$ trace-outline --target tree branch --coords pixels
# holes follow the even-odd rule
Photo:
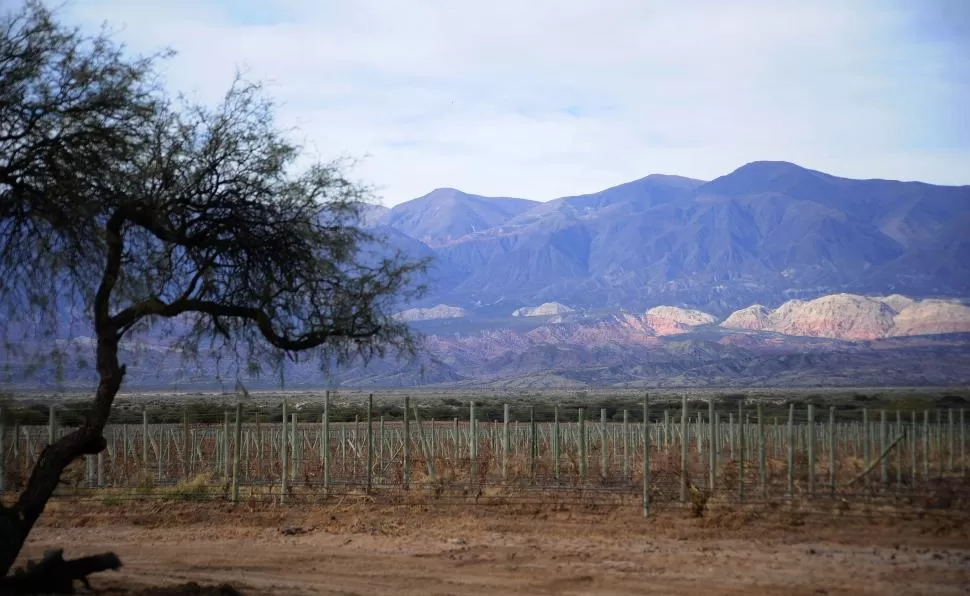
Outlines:
[[[293,338],[274,330],[271,316],[259,308],[194,299],[182,299],[166,304],[155,297],[132,306],[120,312],[111,319],[116,328],[131,327],[138,319],[148,316],[158,316],[170,318],[191,312],[205,314],[215,318],[234,318],[248,320],[255,324],[266,341],[276,348],[287,351],[302,351],[321,346],[332,340],[337,335],[345,339],[366,339],[380,332],[382,326],[374,325],[360,329],[353,329],[353,325],[348,325],[347,329],[314,331]]]
[[[125,222],[127,209],[123,207],[115,211],[109,220],[106,227],[107,259],[101,282],[96,293],[94,303],[95,328],[98,335],[107,330],[106,326],[111,323],[110,310],[110,295],[116,284],[120,273],[124,248],[122,237],[122,228]]]

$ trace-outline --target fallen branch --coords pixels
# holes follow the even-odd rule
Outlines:
[[[63,557],[63,549],[46,551],[40,562],[27,561],[26,568],[17,569],[14,575],[0,579],[0,594],[21,595],[54,594],[75,594],[74,582],[79,581],[90,591],[91,587],[86,576],[91,574],[109,570],[118,570],[122,565],[117,555],[110,552],[66,561]]]

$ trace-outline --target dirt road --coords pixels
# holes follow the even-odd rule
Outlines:
[[[34,532],[24,555],[37,559],[47,547],[65,547],[68,558],[114,549],[126,564],[122,572],[103,574],[92,582],[98,587],[160,586],[193,581],[206,584],[228,582],[246,594],[287,595],[332,594],[458,595],[477,594],[684,594],[877,594],[970,594],[970,537],[965,523],[929,519],[905,522],[856,517],[819,516],[795,520],[785,515],[722,513],[696,520],[681,510],[668,510],[645,522],[631,508],[584,512],[505,507],[489,508],[351,505],[259,509],[212,504],[89,504],[53,503],[42,527]]]

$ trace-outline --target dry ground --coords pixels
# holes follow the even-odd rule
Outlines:
[[[759,511],[714,510],[698,520],[682,509],[669,508],[644,521],[633,503],[622,506],[560,505],[395,505],[345,501],[334,505],[288,506],[170,502],[52,502],[41,526],[32,535],[24,555],[36,559],[49,547],[64,547],[68,558],[114,549],[126,565],[120,572],[102,574],[91,582],[108,593],[135,593],[146,586],[229,583],[247,595],[380,594],[410,595],[459,594],[787,594],[970,594],[970,523],[931,516],[909,522],[879,515],[793,515],[783,510]]]

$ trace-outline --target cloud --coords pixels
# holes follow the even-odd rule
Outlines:
[[[845,176],[915,179],[952,184],[970,184],[970,118],[965,107],[970,99],[969,49],[966,2],[941,0],[919,3],[872,0],[863,2],[774,0],[668,2],[643,0],[454,2],[447,0],[276,0],[180,0],[161,2],[130,0],[76,0],[65,7],[65,17],[88,28],[107,20],[133,51],[150,52],[169,45],[180,53],[164,67],[170,88],[216,102],[239,66],[252,78],[268,81],[268,91],[279,100],[280,124],[299,127],[299,139],[323,158],[345,154],[366,157],[354,173],[377,186],[388,206],[445,185],[483,194],[545,199],[597,190],[655,172],[711,179],[753,159],[782,159]]]

